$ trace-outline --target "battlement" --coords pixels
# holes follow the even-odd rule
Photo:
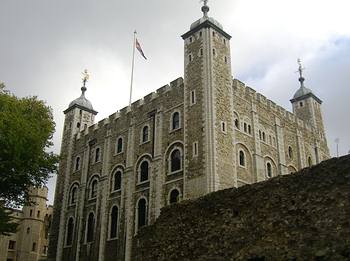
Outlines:
[[[300,128],[306,129],[307,131],[311,132],[315,131],[311,125],[299,118],[293,113],[287,110],[281,106],[277,104],[252,88],[246,85],[241,81],[237,79],[233,79],[233,88],[235,91],[235,95],[250,102],[256,102],[258,106],[266,107],[270,108],[274,113],[275,111],[276,116],[282,118],[289,123],[293,125],[297,125]]]
[[[127,106],[114,113],[94,124],[86,128],[81,131],[75,136],[78,141],[82,136],[86,136],[92,134],[100,129],[105,126],[118,119],[124,118],[139,112],[142,107],[153,102],[157,104],[157,101],[162,99],[167,93],[178,90],[178,88],[183,88],[184,79],[180,77],[163,86],[159,88],[154,92],[150,93],[143,97],[132,103],[131,106]]]

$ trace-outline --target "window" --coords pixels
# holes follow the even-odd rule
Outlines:
[[[110,216],[110,239],[116,238],[117,237],[118,227],[118,213],[119,211],[117,206],[113,206]]]
[[[235,126],[238,130],[239,128],[239,120],[237,119],[234,120]]]
[[[224,37],[223,42],[225,45],[226,43],[226,39]]]
[[[67,224],[67,228],[66,243],[67,246],[71,246],[73,241],[74,224],[74,220],[73,217],[70,217]]]
[[[77,126],[77,128],[80,128],[81,125],[78,121]]]
[[[200,56],[203,56],[203,49],[200,49]]]
[[[271,178],[272,176],[272,168],[271,163],[268,162],[266,165],[266,174],[268,178]]]
[[[116,151],[117,153],[121,153],[123,150],[123,140],[120,136],[120,138],[118,138],[117,142],[117,146]]]
[[[35,252],[36,250],[36,245],[35,241],[32,245],[32,252]]]
[[[192,43],[192,39],[193,40],[191,36],[189,39],[190,43]]]
[[[250,135],[252,131],[251,130],[251,125],[248,125],[248,132]]]
[[[172,204],[179,202],[179,196],[180,194],[178,190],[177,189],[173,189],[170,194],[169,203]]]
[[[202,37],[202,32],[199,32],[199,36]]]
[[[40,218],[40,211],[38,209],[37,214],[37,218]]]
[[[190,96],[191,101],[190,104],[192,105],[196,103],[196,95],[194,90],[192,91],[191,92],[191,98]]]
[[[199,156],[198,155],[198,142],[194,142],[193,145],[193,157]]]
[[[226,56],[224,58],[225,63],[227,64],[228,60]]]
[[[311,167],[312,165],[312,161],[311,157],[308,157],[308,166]]]
[[[9,239],[9,244],[8,249],[13,250],[15,249],[16,241],[10,240]]]
[[[140,166],[140,182],[143,182],[148,180],[149,178],[149,165],[148,161],[143,161]]]
[[[190,53],[189,58],[190,63],[192,60],[192,55]]]
[[[70,204],[72,205],[76,203],[77,201],[77,191],[78,189],[76,185],[75,185],[71,188],[70,197]]]
[[[180,113],[178,112],[174,112],[172,116],[172,130],[175,130],[180,128]]]
[[[303,102],[301,102],[299,103],[300,107],[303,107]]]
[[[245,165],[245,155],[243,151],[241,149],[239,152],[239,165],[244,167]]]
[[[244,132],[248,133],[247,132],[248,130],[247,123],[244,123]]]
[[[170,166],[171,164],[170,168],[171,172],[175,172],[180,170],[182,169],[181,158],[181,153],[179,149],[176,149],[171,153],[170,158],[171,161]]]
[[[47,255],[48,246],[43,246],[43,255]]]
[[[223,133],[226,133],[227,129],[226,131],[226,122],[221,122],[221,129]]]
[[[212,32],[213,37],[215,37],[215,31]]]
[[[33,213],[33,211],[34,210],[30,209],[30,217],[32,217]]]
[[[92,242],[94,238],[94,225],[95,221],[94,218],[94,214],[91,212],[88,217],[87,223],[86,240],[87,243]]]
[[[30,232],[30,227],[28,227],[27,230],[27,234],[31,233]]]
[[[80,157],[77,157],[75,161],[75,171],[79,170],[80,168]]]
[[[140,228],[146,225],[147,221],[147,203],[145,199],[143,198],[141,198],[138,203],[137,208],[137,227]]]
[[[142,143],[144,143],[148,141],[149,139],[149,128],[148,126],[144,126],[142,130]]]
[[[293,151],[291,147],[289,145],[288,150],[288,155],[291,160],[293,157]]]
[[[90,198],[96,198],[97,196],[98,185],[98,181],[97,179],[93,179],[90,186]]]
[[[117,191],[121,189],[122,174],[121,171],[119,171],[119,170],[115,172],[113,178],[113,191]]]
[[[99,162],[100,160],[100,148],[96,148],[95,151],[95,162]]]
[[[217,55],[216,54],[216,50],[215,49],[211,50],[213,51],[213,56]]]

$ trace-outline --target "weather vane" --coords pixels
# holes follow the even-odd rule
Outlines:
[[[86,85],[86,83],[89,79],[89,75],[87,70],[86,68],[82,74],[83,76],[82,81],[83,79],[83,87],[87,86]]]
[[[204,15],[204,17],[208,17],[207,13],[209,12],[209,6],[207,4],[209,0],[200,0],[201,3],[202,1],[204,5],[202,7],[202,11]]]
[[[300,84],[301,82],[301,87],[305,86],[304,85],[305,78],[303,76],[303,72],[305,69],[302,65],[302,64],[300,57],[297,61],[299,65],[298,71],[295,73],[299,73],[300,77],[299,78]]]

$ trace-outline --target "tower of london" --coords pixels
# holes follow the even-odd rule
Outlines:
[[[94,121],[97,112],[86,96],[87,89],[84,83],[81,96],[71,102],[64,112],[65,118],[61,149],[61,157],[55,195],[53,219],[50,237],[49,260],[63,261],[94,260],[130,260],[134,235],[143,227],[155,222],[160,213],[162,207],[189,199],[194,199],[215,191],[260,182],[279,175],[286,175],[329,158],[321,109],[322,100],[306,87],[301,64],[299,85],[291,99],[293,114],[232,76],[230,44],[231,37],[219,22],[209,16],[209,8],[206,2],[202,8],[203,16],[192,24],[187,32],[182,35],[184,43],[184,76],[174,80],[139,100],[96,123]]]

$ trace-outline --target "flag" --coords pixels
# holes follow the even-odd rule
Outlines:
[[[146,56],[145,56],[140,44],[136,38],[136,47],[137,49],[143,57],[143,58],[147,60]]]

